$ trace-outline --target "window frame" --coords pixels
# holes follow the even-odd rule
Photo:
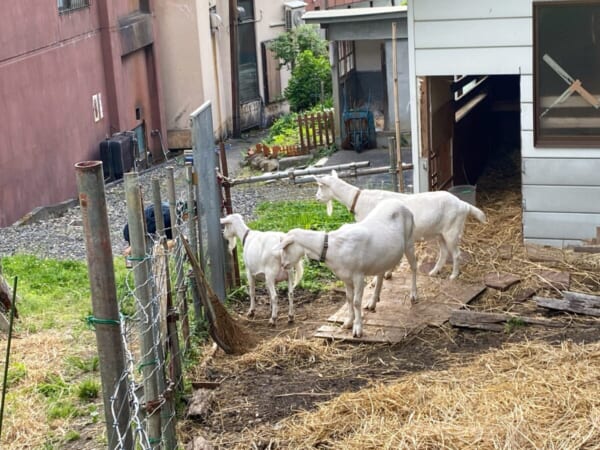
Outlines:
[[[67,14],[74,11],[80,10],[85,8],[89,8],[91,4],[91,0],[57,0],[57,6],[59,15]],[[68,6],[64,6],[64,5],[68,3]]]
[[[560,8],[571,7],[575,8],[585,6],[600,8],[600,0],[562,0],[558,1],[546,0],[532,2],[533,40],[533,109],[534,147],[545,148],[587,148],[600,146],[600,126],[595,134],[578,134],[574,132],[570,134],[556,135],[547,134],[550,127],[542,127],[541,114],[547,109],[542,104],[542,85],[545,80],[541,75],[542,67],[542,58],[540,30],[540,17],[544,8]],[[580,74],[569,72],[570,68],[560,66],[574,79],[579,79]],[[582,118],[581,114],[563,117],[567,118]],[[568,84],[564,81],[564,92],[569,88]],[[570,96],[580,96],[578,92],[573,92]],[[599,100],[598,93],[591,93]],[[588,129],[597,128],[592,126]],[[586,87],[584,82],[583,87]]]

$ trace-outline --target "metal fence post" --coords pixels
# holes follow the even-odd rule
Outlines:
[[[121,337],[121,331],[110,237],[102,165],[101,161],[86,161],[75,164],[77,181],[86,248],[88,271],[99,360],[108,443],[109,449],[133,449],[133,440],[130,427],[131,415],[127,394],[128,388],[125,373],[125,354]],[[113,418],[113,406],[118,416]]]
[[[145,406],[147,421],[147,430],[150,446],[157,449],[161,447],[161,419],[160,414],[161,404],[158,387],[158,367],[154,336],[151,294],[149,282],[150,271],[150,262],[146,254],[146,240],[140,187],[137,183],[137,174],[129,172],[124,175],[128,222],[129,226],[131,247],[131,254],[130,258],[134,263],[134,270],[135,293],[137,300],[136,304],[138,308],[137,312],[141,338],[141,370],[143,375]]]

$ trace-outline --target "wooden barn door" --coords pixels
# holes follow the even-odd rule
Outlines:
[[[442,190],[452,186],[453,178],[452,148],[454,120],[453,101],[450,87],[453,81],[452,77],[423,77],[420,83],[420,94],[421,123],[422,157],[428,159],[428,165],[429,191]]]

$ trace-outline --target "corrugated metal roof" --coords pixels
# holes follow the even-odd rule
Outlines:
[[[306,23],[319,23],[323,24],[341,22],[347,22],[384,19],[406,18],[407,6],[388,6],[386,7],[358,8],[349,8],[312,11],[306,12],[302,17]]]

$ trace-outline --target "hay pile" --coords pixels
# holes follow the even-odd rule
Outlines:
[[[345,360],[350,361],[359,348],[343,347],[335,343],[322,340],[314,340],[300,339],[288,336],[284,336],[261,342],[254,350],[235,358],[231,357],[215,361],[214,366],[225,372],[242,372],[250,369],[262,372],[274,367],[285,367],[299,370],[318,363]]]
[[[600,344],[580,345],[566,342],[557,347],[542,343],[527,343],[511,346],[483,355],[469,365],[438,372],[430,371],[412,375],[397,383],[375,386],[356,393],[346,393],[331,401],[324,403],[314,412],[303,412],[282,422],[275,439],[281,448],[374,449],[394,448],[505,449],[530,448],[600,448]]]

